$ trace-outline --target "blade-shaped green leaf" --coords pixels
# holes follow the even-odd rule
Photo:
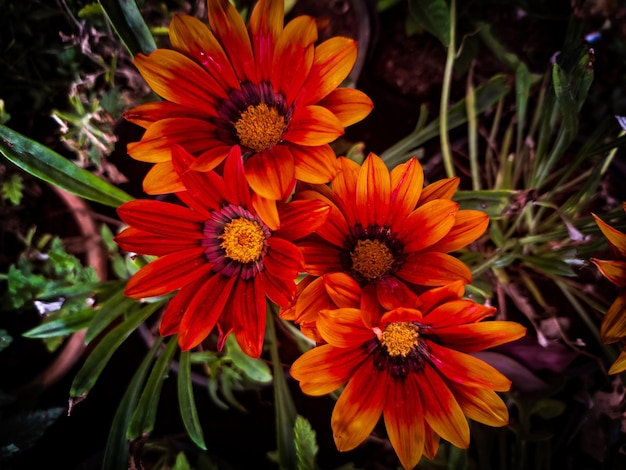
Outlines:
[[[71,386],[70,393],[71,397],[80,399],[85,397],[89,392],[97,380],[100,374],[116,350],[128,337],[134,331],[148,318],[162,306],[163,302],[146,303],[142,308],[131,314],[121,323],[110,331],[98,344],[89,355],[82,367],[77,374]]]
[[[459,203],[460,209],[467,210],[478,210],[487,213],[491,219],[497,219],[501,217],[503,212],[509,205],[516,192],[515,190],[481,190],[477,191],[457,191],[454,196],[454,200]]]
[[[381,158],[390,169],[411,157],[419,147],[431,139],[439,135],[439,118],[437,118],[424,127],[419,126],[416,130],[380,154]],[[503,75],[496,75],[475,90],[475,109],[476,115],[483,113],[506,95],[511,87],[507,84],[508,78]],[[448,129],[451,130],[467,123],[466,100],[462,99],[450,108],[448,112]]]
[[[180,414],[186,430],[191,440],[200,448],[206,450],[206,445],[204,441],[203,432],[199,420],[193,392],[193,384],[191,380],[191,364],[189,351],[185,351],[180,353],[177,386]]]
[[[48,182],[80,197],[106,205],[116,207],[133,198],[122,190],[102,180],[90,172],[79,167],[67,159],[43,145],[20,134],[5,126],[0,125],[0,152],[10,161],[25,171],[42,180]]]
[[[98,0],[111,24],[118,35],[128,50],[133,56],[140,53],[148,54],[156,49],[156,44],[152,35],[145,21],[134,0]]]
[[[161,344],[163,339],[158,337],[138,368],[135,373],[118,407],[114,416],[107,442],[104,455],[102,469],[105,470],[118,470],[128,467],[128,460],[129,454],[126,433],[132,414],[136,407],[143,386],[153,359]]]
[[[427,31],[439,39],[446,48],[450,43],[450,8],[445,0],[408,0],[410,18]]]
[[[47,338],[67,335],[88,327],[96,312],[90,308],[86,308],[81,310],[54,320],[45,322],[23,333],[23,337],[34,338]]]
[[[133,440],[141,437],[142,435],[151,433],[154,428],[156,420],[157,410],[163,383],[168,374],[172,360],[177,349],[177,337],[173,336],[164,350],[157,360],[149,377],[130,422],[127,433],[127,438]]]
[[[87,330],[85,340],[86,345],[90,342],[116,319],[121,313],[129,313],[133,307],[137,308],[140,305],[137,300],[125,296],[123,285],[122,288],[108,297],[94,317]]]

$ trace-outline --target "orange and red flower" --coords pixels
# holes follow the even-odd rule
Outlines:
[[[279,228],[273,228],[255,208],[255,198],[245,179],[242,157],[238,146],[233,146],[224,166],[223,177],[213,172],[202,173],[187,170],[194,158],[180,147],[173,147],[173,165],[186,189],[176,194],[188,207],[173,203],[149,200],[137,200],[125,203],[118,210],[121,219],[130,226],[116,237],[116,242],[126,251],[159,257],[141,269],[128,281],[125,294],[136,299],[160,296],[179,290],[165,309],[160,328],[163,336],[177,333],[180,347],[186,351],[202,342],[217,325],[220,335],[219,346],[232,330],[242,349],[250,356],[259,357],[264,337],[266,314],[266,297],[281,306],[287,306],[294,298],[296,291],[295,279],[304,267],[303,255],[291,241],[302,236],[325,221],[328,210],[320,201],[296,201],[278,204]]]
[[[155,164],[144,179],[144,190],[151,195],[182,190],[181,182],[173,168],[171,146],[178,143],[196,157],[190,168],[201,171],[213,170],[224,160],[233,146],[240,145],[245,158],[245,169],[248,182],[261,197],[278,200],[290,192],[296,179],[313,183],[326,183],[336,174],[335,155],[328,144],[344,133],[344,128],[363,119],[372,109],[372,102],[363,92],[349,88],[337,88],[348,75],[358,55],[355,40],[336,36],[316,46],[317,30],[315,19],[307,16],[296,17],[283,28],[284,14],[283,0],[260,0],[252,12],[248,28],[234,6],[227,0],[208,0],[209,27],[196,18],[184,15],[173,16],[169,32],[173,50],[159,49],[147,56],[139,53],[133,61],[149,85],[164,101],[141,105],[125,113],[125,118],[145,128],[146,132],[140,142],[129,144],[128,151],[133,158]]]
[[[443,287],[434,288],[420,295],[420,308],[400,307],[384,312],[377,303],[365,300],[353,291],[333,291],[333,301],[343,308],[321,311],[317,320],[317,329],[327,343],[308,351],[293,363],[291,373],[306,394],[322,395],[332,392],[347,383],[334,408],[331,421],[336,446],[341,451],[351,450],[360,444],[374,429],[382,413],[389,439],[404,468],[414,468],[423,454],[432,459],[437,451],[440,437],[461,448],[469,446],[469,429],[466,417],[491,426],[502,426],[508,423],[508,409],[497,393],[509,390],[511,382],[493,367],[470,354],[518,339],[524,335],[526,329],[513,321],[480,321],[496,310],[461,298],[464,289],[462,280]]]
[[[601,273],[605,277],[620,289],[618,296],[609,308],[602,320],[600,332],[602,341],[606,343],[614,343],[626,339],[626,235],[611,226],[594,215],[595,221],[605,237],[611,254],[614,259],[610,260],[591,259]],[[626,370],[626,346],[609,370],[609,374],[617,374]],[[625,211],[626,203],[622,203]]]
[[[297,303],[289,309],[283,311],[283,316],[303,325],[304,333],[314,323],[318,310],[334,308],[327,291],[338,289],[355,282],[366,290],[374,290],[379,302],[388,310],[405,305],[418,305],[418,286],[441,286],[457,280],[471,283],[471,272],[463,262],[448,253],[466,246],[482,235],[488,224],[488,215],[480,211],[460,210],[458,204],[451,199],[459,183],[459,178],[444,179],[423,188],[424,178],[422,168],[416,158],[399,165],[390,172],[378,156],[370,154],[361,166],[345,158],[338,159],[342,170],[332,182],[332,188],[325,185],[311,185],[295,194],[299,200],[319,200],[331,206],[327,223],[317,229],[316,234],[297,243],[305,254],[307,277],[300,283]]]

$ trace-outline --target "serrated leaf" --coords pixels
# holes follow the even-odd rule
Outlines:
[[[151,433],[154,428],[156,420],[157,410],[163,383],[168,374],[174,355],[178,348],[177,337],[173,335],[170,339],[168,344],[155,363],[129,424],[127,432],[127,438],[133,440],[140,438],[142,435]]]
[[[2,198],[9,201],[12,205],[18,205],[21,201],[23,194],[24,185],[22,176],[16,173],[13,173],[4,181],[1,188],[2,192]]]
[[[193,392],[193,384],[191,380],[191,364],[189,351],[185,351],[180,353],[177,385],[179,408],[181,417],[186,430],[191,440],[201,449],[206,450],[206,446],[203,435],[203,432],[200,424]]]
[[[115,413],[108,438],[103,459],[102,470],[119,470],[128,466],[128,458],[129,454],[126,433],[132,414],[136,407],[142,389],[153,359],[163,340],[162,337],[158,337],[148,352],[134,375],[125,392]]]
[[[316,440],[316,433],[312,428],[308,420],[298,414],[294,426],[295,448],[296,448],[297,468],[299,470],[316,470],[317,467],[315,463],[316,456],[319,449]]]
[[[79,167],[72,162],[43,145],[20,134],[5,126],[0,125],[0,152],[10,161],[28,173],[44,181],[48,182],[80,197],[109,206],[117,207],[123,203],[132,200],[132,197],[120,189],[99,178],[90,172]]]

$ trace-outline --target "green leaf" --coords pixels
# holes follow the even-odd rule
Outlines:
[[[96,312],[90,308],[86,308],[82,310],[51,321],[47,321],[23,333],[23,336],[29,338],[47,338],[60,336],[64,336],[88,327]]]
[[[243,352],[233,335],[229,335],[226,340],[225,347],[226,354],[232,361],[234,366],[240,370],[246,377],[255,382],[266,384],[271,382],[272,376],[270,368],[263,360],[252,358]]]
[[[141,308],[129,315],[128,318],[110,331],[98,344],[89,355],[82,367],[75,377],[70,389],[70,397],[80,399],[85,398],[97,380],[100,374],[116,350],[128,337],[134,331],[148,318],[162,306],[163,302],[145,303]]]
[[[110,325],[113,321],[123,313],[129,313],[139,308],[141,304],[135,299],[124,296],[124,284],[122,288],[108,297],[96,313],[87,330],[84,343],[88,344]]]
[[[564,402],[555,399],[549,398],[544,398],[537,401],[533,406],[531,410],[531,414],[536,415],[544,419],[551,419],[561,415],[565,410],[566,406]]]
[[[192,468],[189,463],[184,453],[183,452],[179,452],[176,457],[176,460],[174,465],[171,470],[192,470]]]
[[[295,469],[296,457],[294,427],[297,414],[295,406],[288,386],[286,381],[285,374],[279,354],[275,327],[274,323],[275,319],[271,309],[268,305],[267,314],[267,322],[266,341],[269,342],[274,380],[274,402],[276,426],[279,469]]]
[[[199,447],[204,450],[207,449],[204,441],[203,432],[200,424],[193,392],[193,384],[191,380],[191,364],[189,351],[185,351],[180,353],[177,385],[180,415],[186,430],[191,440]]]
[[[578,105],[574,98],[567,74],[556,62],[553,67],[552,74],[553,85],[555,93],[556,101],[559,107],[563,119],[562,126],[570,135],[574,135],[578,127]]]
[[[42,180],[48,182],[76,195],[108,206],[117,207],[133,198],[122,190],[102,180],[90,172],[79,167],[67,159],[43,145],[16,132],[5,126],[0,125],[0,152],[10,161],[25,171]]]
[[[102,470],[117,470],[127,468],[129,454],[126,433],[132,414],[136,407],[144,383],[153,359],[160,347],[163,340],[162,337],[158,337],[135,373],[122,398],[114,416],[106,446],[103,461]]]
[[[318,446],[316,440],[316,434],[307,420],[298,414],[295,421],[294,430],[297,464],[297,470],[316,470],[315,458],[318,451]]]
[[[408,4],[410,17],[406,21],[412,20],[431,34],[438,38],[446,48],[450,45],[450,9],[445,0],[409,0]]]
[[[407,160],[415,154],[418,148],[431,139],[439,135],[439,117],[426,126],[418,125],[413,132],[380,154],[381,158],[390,169]],[[508,77],[501,75],[496,75],[475,90],[475,108],[476,116],[484,112],[509,93],[510,87],[507,83]],[[467,122],[466,100],[462,99],[450,108],[448,112],[448,129],[452,130]]]
[[[571,266],[561,259],[551,258],[543,256],[531,256],[529,255],[521,257],[522,261],[538,270],[550,275],[553,275],[569,277],[575,277],[576,275]]]
[[[460,209],[467,210],[477,210],[487,213],[491,219],[500,219],[504,211],[509,205],[513,196],[516,194],[516,190],[479,190],[477,191],[457,191],[453,198],[460,205]]]
[[[145,21],[134,0],[98,0],[112,26],[132,56],[141,53],[148,54],[156,49],[156,44],[152,35]]]
[[[172,336],[168,344],[157,360],[149,377],[130,422],[127,432],[127,438],[133,440],[137,439],[144,435],[152,432],[156,420],[157,410],[163,383],[169,372],[171,363],[178,346],[176,336]]]
[[[21,175],[17,173],[12,173],[3,183],[1,188],[2,192],[2,198],[9,201],[14,205],[18,205],[22,198],[24,186],[23,179]]]
[[[13,339],[10,335],[7,330],[3,329],[0,329],[0,352],[4,349],[5,349],[10,345],[13,340]]]

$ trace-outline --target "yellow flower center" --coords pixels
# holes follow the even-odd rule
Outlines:
[[[371,280],[379,277],[388,272],[394,263],[394,257],[386,244],[377,240],[367,240],[359,240],[351,254],[352,264],[352,268],[358,272],[367,279]]]
[[[415,324],[408,322],[395,322],[387,325],[380,340],[390,356],[401,356],[405,357],[416,347],[419,336],[418,328]]]
[[[283,135],[286,126],[285,119],[274,107],[270,108],[264,102],[257,105],[250,106],[242,113],[234,126],[241,145],[246,147],[256,152],[264,150],[278,143]]]
[[[225,250],[225,256],[234,260],[243,263],[249,263],[258,260],[262,255],[266,239],[265,234],[261,226],[258,222],[244,218],[237,218],[228,223],[224,227],[224,232],[219,238],[223,240],[220,246]]]

